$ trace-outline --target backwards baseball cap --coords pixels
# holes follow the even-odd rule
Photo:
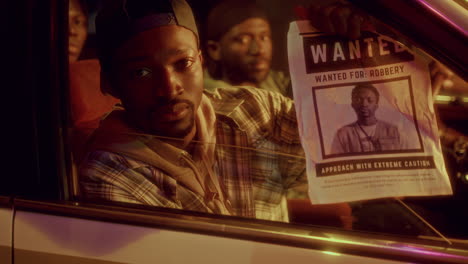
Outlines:
[[[111,0],[100,10],[96,18],[96,29],[98,53],[102,68],[105,72],[109,69],[111,56],[126,40],[139,33],[153,28],[168,25],[176,25],[184,27],[192,31],[198,39],[198,33],[193,13],[191,8],[185,0]]]

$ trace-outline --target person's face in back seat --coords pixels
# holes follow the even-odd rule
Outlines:
[[[80,55],[87,37],[87,17],[83,6],[82,5],[80,0],[69,0],[69,35],[68,46],[69,62],[73,62],[77,61]]]

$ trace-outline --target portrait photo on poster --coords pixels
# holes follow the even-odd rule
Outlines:
[[[359,82],[312,87],[318,133],[320,138],[322,156],[324,159],[345,156],[356,156],[374,154],[378,154],[424,152],[422,141],[416,115],[414,96],[411,83],[411,76],[368,82]]]

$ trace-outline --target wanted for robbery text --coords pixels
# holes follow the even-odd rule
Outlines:
[[[390,197],[413,196],[448,195],[452,193],[442,154],[432,99],[430,78],[426,60],[409,48],[386,36],[371,32],[364,32],[360,38],[355,40],[320,33],[313,29],[307,21],[299,21],[291,23],[288,35],[288,53],[290,70],[302,144],[306,153],[310,200],[314,203],[334,203]]]

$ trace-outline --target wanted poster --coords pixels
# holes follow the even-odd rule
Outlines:
[[[453,194],[444,163],[432,100],[431,84],[427,61],[411,49],[386,36],[371,32],[363,32],[360,39],[354,40],[320,33],[313,29],[308,21],[298,21],[291,23],[288,35],[288,58],[301,140],[306,154],[310,200],[315,204],[347,202],[389,197],[447,195]]]

